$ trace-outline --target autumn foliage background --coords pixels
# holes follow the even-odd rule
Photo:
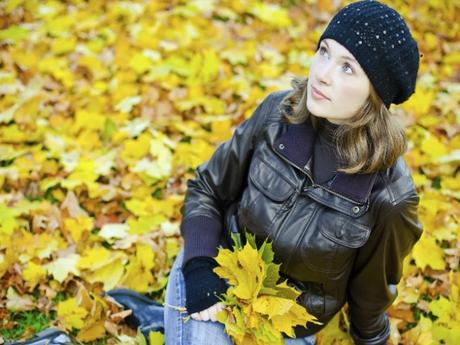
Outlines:
[[[307,0],[303,1],[76,1],[1,1],[0,7],[0,337],[11,339],[26,337],[50,325],[68,329],[78,342],[100,344],[131,343],[136,335],[123,324],[125,313],[108,300],[98,297],[101,291],[124,286],[163,302],[168,273],[182,242],[179,230],[186,180],[194,177],[194,169],[209,158],[217,146],[230,137],[235,126],[250,115],[259,102],[270,92],[289,88],[292,75],[307,76],[316,43],[333,12],[350,1]],[[423,54],[416,92],[408,102],[390,109],[406,124],[410,147],[405,157],[411,169],[421,198],[419,214],[426,231],[405,264],[399,296],[391,308],[391,344],[457,344],[460,338],[459,251],[460,191],[459,165],[460,161],[460,48],[460,2],[447,0],[385,1],[405,17]],[[350,344],[346,314],[342,311],[320,335],[320,344]]]

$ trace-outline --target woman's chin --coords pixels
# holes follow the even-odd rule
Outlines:
[[[313,100],[308,99],[306,103],[307,108],[309,112],[313,115],[317,117],[324,117],[325,113],[326,115],[325,109],[326,111],[325,107],[318,104]]]

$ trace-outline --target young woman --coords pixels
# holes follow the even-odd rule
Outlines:
[[[212,271],[219,246],[229,246],[228,230],[240,231],[245,227],[261,241],[269,237],[284,276],[302,291],[298,301],[324,324],[295,328],[296,339],[285,337],[285,344],[315,344],[315,334],[348,302],[351,327],[351,335],[357,344],[384,344],[389,336],[390,328],[386,310],[397,296],[396,287],[402,275],[402,262],[423,232],[417,217],[418,196],[408,168],[402,157],[407,148],[404,130],[389,110],[390,105],[403,103],[414,93],[419,63],[418,47],[402,17],[393,9],[379,2],[366,0],[355,2],[341,9],[331,20],[320,38],[311,65],[308,79],[293,79],[292,89],[272,93],[259,105],[251,117],[239,125],[231,139],[220,145],[210,159],[196,169],[196,179],[188,180],[181,227],[184,243],[171,272],[166,292],[165,333],[167,345],[232,344],[221,323],[215,322],[215,313],[223,307],[217,297],[227,289],[227,284]],[[186,307],[186,313],[177,308],[167,306]],[[190,319],[185,323],[183,318],[189,315]]]
[[[251,117],[239,125],[231,139],[220,145],[210,159],[196,169],[196,179],[188,181],[181,227],[184,245],[176,259],[168,280],[165,308],[135,291],[120,288],[107,293],[133,312],[133,324],[147,336],[150,330],[164,330],[166,345],[224,345],[232,343],[222,324],[216,322],[216,314],[223,306],[217,297],[229,286],[211,270],[217,265],[214,259],[219,246],[230,246],[228,231],[241,231],[244,227],[255,234],[258,242],[270,238],[283,277],[302,291],[298,301],[323,324],[295,328],[296,339],[285,337],[285,344],[315,344],[315,335],[347,302],[351,324],[350,332],[356,344],[371,345],[385,344],[390,332],[389,320],[385,312],[397,296],[396,287],[401,278],[403,260],[421,235],[422,227],[417,218],[418,196],[408,168],[402,157],[407,148],[404,131],[389,110],[390,103],[401,104],[414,93],[419,63],[418,47],[402,17],[393,9],[377,1],[365,0],[347,5],[332,18],[320,39],[310,67],[308,79],[293,79],[292,90],[274,92],[265,98]],[[24,345],[71,344],[70,339],[62,330],[49,329],[24,342],[14,343]]]

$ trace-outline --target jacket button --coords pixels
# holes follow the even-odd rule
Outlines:
[[[352,212],[356,214],[357,213],[361,210],[360,209],[358,206],[353,206],[352,211]]]
[[[284,144],[279,144],[279,149],[283,150],[285,148]]]

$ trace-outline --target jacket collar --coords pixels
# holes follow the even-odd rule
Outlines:
[[[307,164],[313,152],[313,147],[316,137],[316,132],[311,124],[309,120],[299,124],[284,123],[287,128],[280,136],[275,139],[274,144],[274,149],[291,163],[301,169],[306,174],[312,176],[311,169]],[[323,185],[340,195],[344,196],[360,203],[365,203],[369,198],[377,173],[365,174],[348,174],[341,172],[337,172],[333,178],[331,185]]]

